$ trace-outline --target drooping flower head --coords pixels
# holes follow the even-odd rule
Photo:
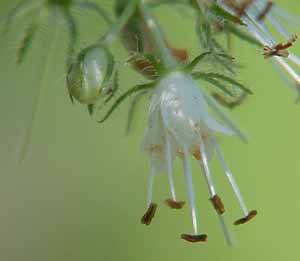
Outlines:
[[[232,175],[224,160],[223,155],[216,140],[216,133],[220,133],[226,135],[240,135],[235,126],[228,121],[222,113],[224,121],[220,122],[215,119],[210,112],[209,105],[211,101],[199,87],[195,81],[189,74],[179,71],[173,71],[164,76],[159,82],[152,95],[150,104],[148,125],[142,146],[143,150],[148,152],[150,160],[150,172],[148,198],[147,204],[148,210],[142,219],[142,223],[149,225],[155,213],[157,205],[152,202],[152,193],[154,177],[157,173],[163,172],[167,172],[170,184],[171,198],[165,201],[172,208],[181,208],[185,202],[177,201],[174,185],[173,174],[173,162],[177,156],[182,160],[185,179],[187,187],[193,227],[193,234],[182,234],[181,237],[186,240],[191,242],[206,241],[206,235],[198,232],[197,219],[196,206],[189,157],[191,154],[198,162],[208,187],[211,202],[219,215],[221,215],[226,211],[221,199],[217,194],[216,189],[210,172],[209,163],[215,152],[219,159],[239,201],[244,216],[235,222],[235,224],[241,224],[246,222],[256,215],[256,211],[248,211]]]

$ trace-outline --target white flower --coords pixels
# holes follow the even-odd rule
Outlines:
[[[227,135],[237,134],[243,138],[241,133],[237,129],[204,92],[200,90],[199,86],[191,76],[181,71],[174,71],[164,76],[159,82],[151,98],[149,116],[148,127],[146,131],[142,148],[149,153],[151,170],[150,171],[148,202],[147,201],[148,210],[142,219],[143,224],[149,225],[153,217],[156,209],[156,204],[152,203],[152,195],[154,176],[158,173],[166,171],[168,174],[170,184],[171,198],[166,201],[171,208],[181,208],[184,202],[178,202],[176,198],[173,176],[173,162],[176,156],[182,159],[185,178],[187,186],[193,226],[193,234],[182,234],[182,238],[192,242],[202,241],[206,240],[206,234],[198,234],[196,209],[193,185],[191,171],[189,163],[189,155],[193,155],[198,161],[208,186],[211,201],[217,212],[221,216],[225,210],[221,200],[218,196],[212,178],[209,167],[209,162],[215,152],[216,152],[238,199],[244,214],[244,217],[236,222],[236,224],[244,223],[255,215],[256,211],[248,211],[244,203],[238,188],[235,183],[234,179],[225,162],[221,151],[216,141],[215,135],[217,132]],[[222,119],[224,123],[221,123],[212,116],[209,110],[209,104]]]
[[[228,11],[241,17],[241,19],[245,24],[249,33],[253,36],[269,51],[271,55],[265,55],[265,57],[271,57],[274,66],[279,68],[289,75],[287,79],[286,74],[282,74],[279,70],[281,76],[295,92],[299,100],[300,88],[300,76],[291,65],[300,66],[300,58],[287,49],[290,48],[296,39],[296,35],[294,33],[290,33],[284,24],[294,25],[298,29],[300,24],[297,18],[294,17],[286,11],[279,9],[273,1],[265,0],[257,0],[253,1],[249,0],[238,1],[234,0],[217,0],[217,3]],[[282,38],[279,42],[272,32],[275,29]],[[238,10],[240,6],[243,10]],[[267,24],[271,25],[271,30]]]

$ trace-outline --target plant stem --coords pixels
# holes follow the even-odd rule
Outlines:
[[[139,0],[131,0],[127,5],[122,13],[119,17],[117,21],[106,34],[99,39],[98,39],[97,43],[100,44],[107,45],[107,46],[111,44],[118,36],[121,31],[128,21],[132,16],[136,10],[137,6],[138,6]]]
[[[139,7],[142,15],[150,32],[150,37],[152,37],[152,40],[156,50],[158,54],[166,68],[171,69],[177,67],[178,63],[177,59],[174,57],[167,45],[162,32],[154,17],[152,15],[147,5],[144,0],[141,0]]]

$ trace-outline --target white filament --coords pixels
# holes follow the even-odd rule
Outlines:
[[[151,205],[153,197],[153,193],[154,179],[156,172],[154,167],[152,166],[151,165],[150,169],[148,185],[148,189],[147,202],[147,208]]]
[[[184,147],[183,154],[183,161],[184,173],[187,186],[189,201],[190,208],[194,234],[196,235],[198,234],[197,221],[196,212],[195,197],[194,193],[193,186],[191,171],[188,160],[188,150],[185,148]]]
[[[171,146],[170,141],[167,133],[166,136],[166,156],[167,166],[167,170],[169,181],[171,196],[174,201],[176,201],[176,197],[174,181],[173,174],[173,166],[171,150]]]
[[[243,198],[232,173],[227,165],[222,152],[218,144],[214,139],[213,141],[215,145],[217,156],[223,168],[231,186],[236,196],[241,209],[245,217],[246,216],[249,214],[249,213],[247,208],[244,202]]]
[[[216,194],[215,186],[213,182],[209,167],[208,162],[205,146],[200,133],[200,145],[199,149],[200,149],[201,160],[199,160],[200,166],[202,168],[205,179],[208,186],[209,192],[212,199]]]

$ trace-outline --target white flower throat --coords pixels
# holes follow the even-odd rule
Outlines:
[[[181,237],[190,242],[206,241],[206,234],[198,234],[198,229],[195,198],[192,177],[189,162],[189,154],[193,155],[198,162],[208,187],[211,201],[218,214],[221,216],[225,211],[221,198],[217,195],[216,189],[210,171],[209,162],[215,151],[240,204],[244,217],[236,221],[235,224],[241,224],[246,222],[256,215],[256,211],[248,211],[232,175],[224,160],[223,155],[215,139],[215,133],[218,132],[228,135],[233,135],[237,133],[233,128],[217,121],[209,112],[209,107],[206,96],[202,92],[197,84],[190,75],[180,71],[175,71],[170,73],[161,79],[152,96],[150,104],[148,127],[146,131],[142,146],[143,150],[148,152],[150,159],[150,172],[148,198],[147,206],[148,210],[142,219],[142,223],[149,225],[154,216],[157,205],[153,203],[152,195],[154,176],[158,173],[167,171],[170,185],[171,198],[165,201],[172,208],[178,209],[183,207],[184,201],[177,201],[173,176],[173,162],[178,155],[182,160],[185,179],[188,191],[188,195],[193,227],[193,234],[182,234]],[[229,237],[227,229],[225,226],[225,236]]]

